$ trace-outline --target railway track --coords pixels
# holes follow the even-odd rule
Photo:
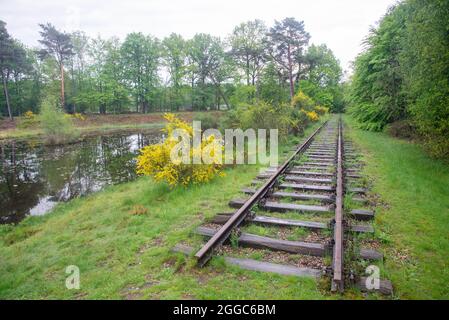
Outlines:
[[[197,252],[185,245],[177,245],[174,250],[188,254],[194,254],[199,266],[204,266],[216,251],[220,251],[224,244],[232,243],[234,247],[247,247],[303,257],[308,256],[331,261],[318,268],[314,267],[241,258],[225,257],[226,262],[251,270],[273,272],[288,275],[320,277],[328,276],[330,280],[330,291],[342,293],[347,285],[356,285],[364,291],[377,290],[385,294],[392,294],[391,282],[385,280],[375,283],[373,279],[368,282],[359,266],[367,263],[357,263],[366,260],[371,261],[382,260],[382,254],[368,247],[363,247],[364,243],[357,240],[359,234],[370,234],[374,231],[370,222],[374,217],[374,212],[367,208],[366,190],[360,170],[361,166],[360,155],[350,141],[344,139],[344,127],[340,118],[334,117],[315,131],[311,136],[306,139],[280,167],[270,168],[256,178],[250,187],[241,190],[248,198],[230,200],[229,205],[236,212],[220,213],[215,216],[209,225],[199,227],[195,232],[209,239]],[[244,231],[255,226],[266,228],[268,235],[274,231],[274,237],[249,233]],[[299,242],[295,236],[295,230],[300,229],[310,236]],[[282,238],[275,238],[279,233]]]

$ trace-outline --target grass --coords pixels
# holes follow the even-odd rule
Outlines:
[[[355,128],[352,118],[344,117],[349,125],[347,134],[362,148],[366,165],[364,169],[366,175],[372,179],[372,191],[380,196],[382,202],[376,207],[376,234],[383,240],[387,258],[384,264],[386,274],[393,283],[397,297],[403,299],[449,299],[449,167],[447,163],[429,158],[419,145],[392,138],[383,133],[366,132]]]
[[[227,203],[230,199],[241,197],[240,189],[259,173],[259,166],[238,166],[226,171],[226,177],[214,179],[211,183],[186,189],[178,188],[171,190],[164,184],[155,184],[151,179],[143,177],[131,182],[107,188],[103,191],[56,206],[51,213],[40,217],[29,217],[16,226],[0,226],[0,299],[192,299],[323,299],[323,295],[314,279],[292,277],[246,271],[239,268],[225,265],[222,257],[215,257],[205,269],[193,267],[193,260],[171,252],[171,248],[177,243],[196,240],[191,234],[195,228],[218,212],[228,211]],[[66,268],[71,264],[80,268],[80,290],[69,290],[65,288]],[[280,151],[289,150],[293,145],[286,145]]]

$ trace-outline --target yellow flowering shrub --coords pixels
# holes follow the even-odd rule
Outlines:
[[[72,116],[73,118],[78,119],[84,121],[85,119],[85,117],[80,113],[74,113]]]
[[[319,120],[319,118],[318,114],[314,111],[309,111],[311,112],[306,112],[306,114],[309,120],[313,122],[315,122]]]
[[[292,99],[292,106],[296,107],[300,109],[304,109],[307,111],[311,111],[315,105],[315,104],[314,100],[301,91],[299,91]]]
[[[34,119],[36,115],[30,110],[24,113],[24,117],[27,119]]]
[[[80,113],[76,113],[72,114],[64,113],[64,117],[68,119],[77,119],[83,121],[85,120],[85,117]]]
[[[314,107],[314,111],[319,115],[323,115],[329,112],[329,108],[323,106],[319,106],[319,105]]]
[[[168,122],[164,130],[168,136],[162,143],[146,146],[140,150],[140,154],[137,158],[137,173],[142,175],[151,176],[156,181],[160,182],[164,181],[173,187],[177,185],[187,186],[190,184],[198,184],[210,181],[213,178],[218,175],[223,177],[222,166],[222,155],[223,147],[220,141],[212,135],[202,138],[199,147],[192,147],[191,141],[193,141],[193,127],[176,117],[174,114],[166,114],[164,117]],[[188,160],[187,162],[180,159],[172,159],[172,153],[179,144],[179,139],[174,135],[176,129],[182,129],[189,139],[188,154],[184,155]],[[192,160],[196,158],[201,159],[199,164],[194,164]],[[205,157],[209,157],[210,161],[205,161]]]
[[[39,119],[36,114],[35,114],[30,110],[23,114],[23,117],[19,120],[18,125],[19,128],[24,129],[35,127],[39,124]]]

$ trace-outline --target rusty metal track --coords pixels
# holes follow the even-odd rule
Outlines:
[[[262,185],[259,189],[245,188],[241,191],[251,197],[247,199],[234,199],[229,202],[229,206],[238,210],[233,213],[219,213],[212,221],[215,226],[198,227],[194,233],[210,239],[195,255],[198,265],[203,266],[208,262],[215,250],[220,246],[235,232],[238,246],[282,252],[288,254],[295,254],[319,257],[332,256],[331,265],[324,264],[322,268],[265,262],[256,260],[225,257],[226,263],[237,264],[245,269],[301,276],[317,276],[326,275],[330,278],[332,292],[342,293],[348,285],[356,285],[363,291],[371,291],[363,275],[349,273],[349,268],[344,268],[345,264],[359,260],[370,261],[382,260],[382,254],[375,250],[354,246],[355,234],[373,234],[374,228],[366,222],[374,218],[374,211],[366,207],[366,188],[358,182],[362,176],[360,169],[362,164],[358,162],[356,151],[350,141],[344,141],[343,122],[341,117],[322,124],[278,169],[272,168],[257,176],[251,185]],[[305,228],[314,232],[328,230],[333,232],[333,236],[319,241],[303,239],[287,239],[283,236],[271,237],[248,233],[240,233],[240,225],[255,223],[261,226],[273,226],[281,228]],[[271,215],[270,212],[281,213],[285,212],[301,214],[323,215],[323,221],[314,221],[306,217],[302,220]],[[360,204],[360,208],[347,211],[345,216],[344,200],[345,191],[350,200]],[[393,290],[391,283],[384,279],[376,290],[385,294],[391,294]],[[345,181],[355,182],[355,186],[345,188]],[[365,222],[360,224],[358,219]]]
[[[331,290],[343,292],[344,288],[343,262],[344,254],[343,243],[344,239],[343,208],[343,196],[344,192],[343,187],[343,148],[342,125],[340,118],[338,126],[338,139],[337,162],[337,172],[336,199],[334,233],[333,256],[333,262],[332,266],[333,272]]]
[[[237,210],[234,214],[210,239],[195,255],[198,263],[201,266],[205,265],[211,257],[214,249],[224,243],[228,238],[234,229],[238,227],[245,219],[250,212],[251,208],[263,198],[275,184],[277,180],[287,169],[290,165],[293,159],[294,159],[302,152],[306,149],[320,130],[326,125],[327,121],[317,129],[294,153],[276,172],[276,173],[269,178],[267,182],[252,195],[241,208]]]

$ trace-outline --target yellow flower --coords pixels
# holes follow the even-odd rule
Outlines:
[[[164,130],[168,136],[163,143],[146,146],[140,150],[140,154],[137,158],[137,166],[136,171],[138,174],[150,176],[156,181],[164,181],[172,187],[178,185],[187,186],[190,184],[197,184],[210,181],[215,175],[222,176],[222,168],[218,150],[223,147],[216,138],[212,136],[202,139],[200,148],[190,148],[189,158],[190,164],[174,162],[170,157],[171,151],[179,141],[174,138],[173,134],[176,129],[184,129],[192,141],[193,135],[193,127],[179,119],[174,114],[168,113],[163,116],[168,122]],[[209,152],[209,156],[213,159],[211,164],[204,162],[202,152],[206,147]],[[198,156],[202,160],[200,164],[192,164],[194,156]]]

